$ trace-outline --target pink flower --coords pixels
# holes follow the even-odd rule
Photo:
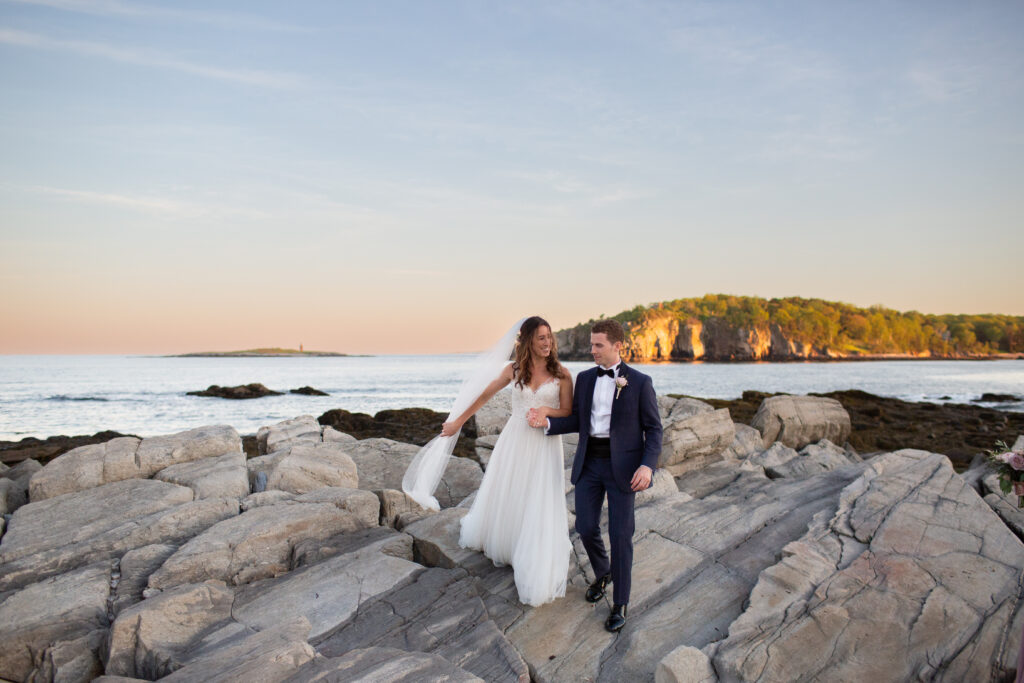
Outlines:
[[[624,377],[620,376],[615,378],[615,384],[617,388],[615,396],[615,399],[617,399],[621,393],[622,389],[628,386],[628,380]]]
[[[1008,463],[1013,469],[1019,471],[1024,470],[1024,454],[1012,452]]]
[[[1011,451],[1007,451],[1007,452],[997,455],[996,458],[1004,463],[1009,464],[1011,457],[1015,454]]]

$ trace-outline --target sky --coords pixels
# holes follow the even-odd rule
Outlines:
[[[933,313],[1024,313],[1024,3],[1014,2],[457,2],[130,2],[119,0],[0,0],[0,353],[172,353],[277,346],[356,353],[436,353],[485,349],[519,317],[541,314],[557,329],[652,302],[717,293],[770,297],[801,296]]]

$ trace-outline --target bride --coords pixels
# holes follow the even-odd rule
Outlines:
[[[443,425],[442,438],[455,437],[466,421],[501,389],[513,383],[512,414],[499,435],[478,491],[469,511],[461,520],[460,546],[481,551],[497,565],[512,564],[520,602],[531,605],[539,605],[565,595],[571,543],[569,539],[566,507],[562,445],[559,436],[546,436],[542,430],[528,426],[526,413],[535,407],[543,417],[564,417],[572,413],[572,376],[557,360],[556,344],[549,323],[534,315],[521,324],[515,348],[515,360],[507,364],[466,409]]]

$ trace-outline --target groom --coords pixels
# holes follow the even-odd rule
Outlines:
[[[545,433],[551,435],[579,432],[579,441],[572,468],[571,480],[575,487],[576,529],[587,552],[596,578],[586,591],[586,600],[596,603],[603,598],[609,580],[613,585],[613,607],[604,627],[615,633],[625,625],[630,592],[633,546],[635,493],[650,487],[661,449],[662,428],[658,406],[651,378],[623,363],[619,355],[625,338],[623,327],[616,320],[601,320],[593,325],[591,332],[591,353],[598,366],[582,372],[577,376],[571,416],[547,418]],[[608,499],[611,561],[601,538],[600,517],[605,495]],[[531,410],[528,419],[533,427],[545,427],[545,420]]]

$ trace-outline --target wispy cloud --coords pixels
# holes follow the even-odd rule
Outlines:
[[[183,60],[172,56],[152,51],[118,47],[103,43],[53,38],[39,34],[9,29],[0,29],[0,43],[23,47],[71,52],[76,54],[107,59],[142,66],[149,66],[179,71],[207,78],[269,88],[293,88],[308,85],[308,79],[301,75],[260,70],[226,68]]]
[[[537,172],[513,172],[506,174],[511,177],[529,181],[543,185],[558,193],[578,196],[597,205],[608,204],[652,197],[655,193],[648,190],[612,185],[593,184],[582,180],[572,174],[551,170]]]
[[[972,74],[972,70],[966,67],[945,67],[918,65],[907,71],[906,78],[917,93],[926,99],[935,102],[942,102],[949,101],[970,93],[977,80],[977,74]]]
[[[824,54],[810,53],[771,36],[733,26],[713,26],[689,26],[671,31],[669,41],[672,48],[689,53],[701,60],[724,69],[738,72],[747,71],[757,73],[774,85],[804,85],[814,82],[828,82],[836,76],[834,69],[829,65]]]
[[[215,12],[191,9],[170,8],[138,3],[128,3],[115,0],[2,0],[9,4],[22,4],[99,16],[162,20],[170,20],[219,26],[224,28],[292,32],[298,33],[314,31],[313,29],[274,22],[254,15],[226,12]]]
[[[97,205],[104,205],[157,214],[169,217],[196,217],[206,215],[233,215],[248,218],[264,218],[267,214],[252,209],[184,201],[163,197],[112,193],[41,186],[28,186],[20,189],[25,191],[52,196],[66,200]]]

